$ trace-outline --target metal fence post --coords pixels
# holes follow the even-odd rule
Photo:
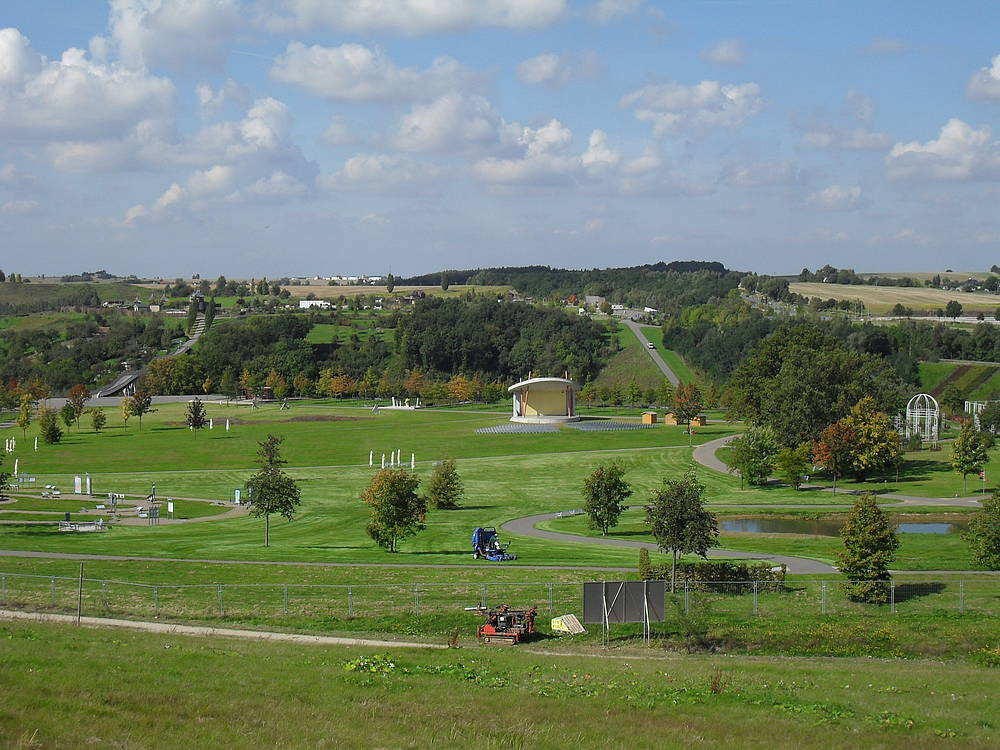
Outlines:
[[[959,609],[960,613],[964,614],[965,609],[964,598],[964,581],[959,581]]]
[[[414,610],[415,616],[419,616],[420,612],[419,591],[419,584],[414,584]]]
[[[153,589],[154,607],[155,613],[155,617],[159,618],[160,609],[159,604],[158,590],[158,586],[153,585]]]
[[[684,586],[684,604],[685,614],[689,614],[689,607],[690,603],[689,598],[689,582],[685,579]]]
[[[827,582],[822,580],[821,585],[821,614],[826,615],[827,613]]]
[[[56,603],[56,588],[55,577],[50,578],[50,591],[51,607],[55,609]]]
[[[107,581],[102,581],[101,588],[101,593],[102,609],[106,611],[109,607],[108,608],[107,585]]]
[[[7,578],[5,574],[4,576],[0,576],[0,581],[2,581],[2,584],[0,584],[0,600],[6,605],[7,597]]]
[[[348,616],[349,618],[353,617],[353,606],[352,587],[348,585],[347,589],[348,599]]]
[[[224,584],[217,584],[217,592],[219,615],[224,617],[224,605],[223,590]]]
[[[549,614],[550,618],[554,616],[553,586],[553,583],[548,583],[547,586],[548,592],[548,596]]]
[[[485,583],[481,585],[481,606],[486,609],[487,606],[487,586]]]
[[[753,614],[756,615],[758,614],[758,581],[753,581]]]
[[[890,599],[891,613],[894,614],[896,613],[895,595],[895,583],[890,580]]]
[[[284,583],[283,588],[283,614],[287,616],[288,614],[288,585]]]

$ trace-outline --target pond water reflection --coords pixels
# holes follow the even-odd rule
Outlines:
[[[756,518],[725,519],[720,521],[720,531],[735,532],[773,534],[797,534],[827,536],[838,536],[843,522],[835,520],[817,520],[760,517]],[[940,522],[921,521],[896,523],[897,533],[938,534],[960,533],[968,523],[964,521]]]

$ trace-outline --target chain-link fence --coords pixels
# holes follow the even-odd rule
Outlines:
[[[335,585],[280,583],[154,584],[102,579],[0,572],[0,607],[27,611],[77,613],[87,616],[186,621],[237,621],[280,626],[282,621],[369,619],[460,613],[467,607],[507,604],[519,608],[536,607],[541,617],[583,612],[583,582],[471,583],[467,582],[441,583]],[[876,606],[855,598],[842,580],[795,580],[782,582],[679,582],[675,593],[668,592],[668,611],[710,611],[712,615],[736,619],[753,618],[785,619],[800,616],[831,616],[959,613],[977,617],[1000,616],[1000,578],[985,576],[958,579],[900,580],[882,583],[874,596],[882,601]]]

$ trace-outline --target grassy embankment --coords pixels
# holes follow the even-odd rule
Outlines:
[[[17,685],[0,708],[0,740],[9,747],[79,747],[87,744],[151,748],[196,747],[468,747],[554,748],[569,745],[642,748],[682,748],[697,742],[712,746],[779,748],[880,747],[988,748],[996,745],[995,696],[1000,689],[1000,672],[978,666],[915,661],[899,672],[881,661],[717,657],[594,659],[583,656],[548,657],[521,649],[397,650],[380,660],[378,649],[272,643],[9,623],[2,626],[5,646],[0,662],[4,682]],[[350,662],[369,669],[346,669]]]
[[[656,348],[667,364],[683,384],[694,382],[700,386],[704,385],[701,380],[693,371],[676,351],[665,348],[663,344],[663,330],[657,326],[642,326],[643,333]]]
[[[617,333],[618,341],[622,349],[610,357],[608,362],[594,381],[594,386],[598,388],[609,387],[627,388],[633,381],[644,390],[657,387],[663,381],[663,376],[630,328],[618,322]]]

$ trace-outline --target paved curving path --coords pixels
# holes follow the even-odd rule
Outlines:
[[[658,551],[658,546],[653,543],[632,541],[613,538],[594,537],[547,531],[536,528],[537,523],[559,517],[560,513],[545,513],[514,519],[503,524],[501,528],[505,531],[531,537],[576,544],[586,544],[640,549],[644,548],[651,551]],[[782,555],[756,553],[713,548],[708,551],[713,556],[730,558],[770,560],[786,566],[789,572],[800,573],[830,573],[835,574],[839,571],[833,566],[812,559]]]
[[[982,502],[974,496],[962,498],[931,498],[895,493],[876,493],[878,497],[900,500],[893,507],[913,506],[980,507]],[[739,435],[730,435],[701,444],[693,449],[693,459],[702,466],[723,473],[729,473],[729,467],[716,456],[716,451]],[[728,507],[780,507],[794,509],[810,508],[808,509],[825,508],[849,507],[849,505],[838,506],[834,505],[803,505],[778,504],[743,505],[727,506]],[[818,489],[830,492],[834,491],[831,487],[816,485],[801,485],[806,489]],[[861,494],[861,490],[853,490],[841,488],[840,492],[849,496]]]
[[[678,377],[667,364],[657,349],[648,347],[649,342],[648,338],[642,333],[641,328],[635,321],[629,320],[624,320],[625,325],[630,328],[643,347],[663,374],[675,388],[679,385],[680,381]]]

